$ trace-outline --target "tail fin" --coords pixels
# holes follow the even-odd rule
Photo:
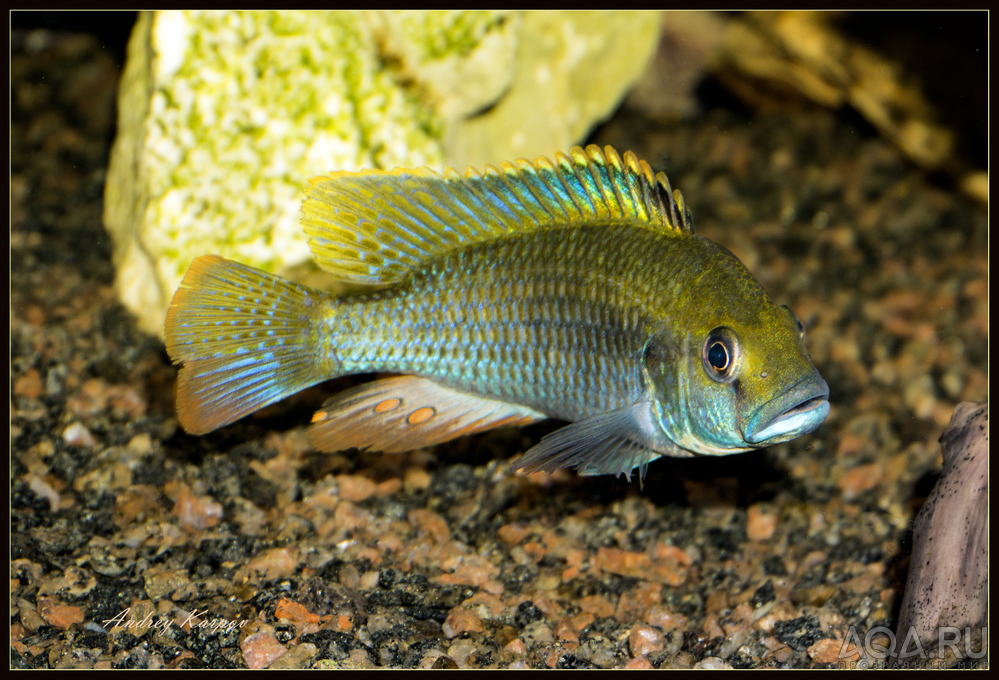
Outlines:
[[[174,297],[165,320],[166,348],[173,361],[184,364],[179,373],[176,394],[178,418],[184,429],[193,434],[203,434],[228,424],[260,408],[330,377],[329,348],[321,348],[316,321],[325,305],[319,305],[326,294],[215,255],[207,255],[194,260]]]

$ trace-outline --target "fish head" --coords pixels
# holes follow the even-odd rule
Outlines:
[[[699,454],[721,455],[774,445],[814,431],[829,414],[829,388],[813,364],[804,345],[804,327],[788,307],[775,304],[735,256],[717,245],[727,259],[721,275],[705,275],[692,293],[684,334],[674,336],[673,351],[655,353],[646,359],[647,375],[660,375],[656,391],[658,418],[667,437],[681,449]],[[658,354],[659,365],[649,372],[649,359]]]

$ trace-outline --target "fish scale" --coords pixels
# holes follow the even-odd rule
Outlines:
[[[560,229],[464,251],[440,263],[430,263],[394,296],[359,297],[350,303],[351,310],[330,320],[328,345],[339,347],[341,361],[348,372],[377,371],[417,374],[483,396],[491,394],[546,410],[561,418],[576,418],[618,408],[635,401],[642,387],[639,364],[645,340],[640,334],[651,309],[635,307],[634,300],[655,284],[628,270],[628,261],[642,245],[651,245],[647,234],[623,227],[603,226],[591,229],[574,229],[571,239]],[[499,354],[500,344],[525,356],[522,378]],[[597,252],[606,253],[612,240],[622,246],[614,257],[594,258]],[[644,257],[661,262],[668,254],[649,250]],[[372,325],[369,318],[390,319],[395,322]],[[525,332],[531,334],[514,345],[512,338]],[[511,278],[525,283],[510,287]],[[555,266],[543,263],[548,260],[565,264]],[[373,355],[384,359],[372,363]]]
[[[344,374],[378,372],[403,374],[356,386],[330,398],[313,417],[312,442],[322,451],[358,447],[401,452],[500,426],[556,417],[573,422],[547,436],[516,463],[527,471],[573,467],[585,474],[642,472],[657,456],[722,455],[782,442],[815,429],[829,412],[828,389],[803,348],[803,330],[791,311],[774,303],[742,264],[725,249],[695,234],[681,194],[632,154],[592,146],[531,163],[524,160],[464,173],[411,170],[340,172],[311,180],[303,207],[303,224],[318,264],[346,283],[374,286],[371,292],[336,297],[213,255],[195,259],[176,294],[166,319],[167,352],[181,366],[177,388],[178,421],[191,433],[209,432],[310,385]]]

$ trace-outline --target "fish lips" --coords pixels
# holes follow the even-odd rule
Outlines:
[[[828,384],[816,374],[805,379],[776,398],[764,404],[749,421],[744,433],[745,441],[758,447],[783,442],[814,431],[828,415],[830,410]]]

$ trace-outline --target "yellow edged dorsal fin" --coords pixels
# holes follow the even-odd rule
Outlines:
[[[392,453],[408,451],[441,443],[457,437],[506,425],[525,425],[548,416],[527,407],[468,394],[416,376],[399,376],[378,380],[346,390],[329,399],[314,416],[310,432],[311,441],[316,449],[329,452],[352,448],[365,448]]]
[[[664,173],[654,175],[649,165],[629,151],[622,158],[609,146],[603,150],[593,144],[584,149],[575,146],[568,154],[556,153],[555,164],[545,158],[502,163],[499,169],[487,165],[484,174],[469,168],[463,177],[448,167],[442,176],[427,168],[338,172],[310,180],[303,206],[303,224],[318,264],[345,282],[388,285],[400,280],[426,260],[459,247],[486,242],[511,234],[607,221],[622,222],[672,235],[693,234],[692,222],[679,191],[672,191]]]

